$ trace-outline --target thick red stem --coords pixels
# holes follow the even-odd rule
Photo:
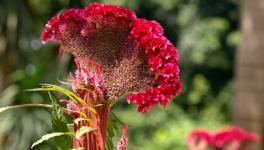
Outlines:
[[[86,150],[105,150],[106,135],[107,131],[110,108],[109,104],[104,104],[100,106],[95,106],[92,98],[90,97],[91,98],[87,98],[86,101],[88,105],[93,107],[96,111],[96,114],[93,113],[86,109],[82,111],[93,121],[93,122],[89,124],[89,123],[85,121],[81,121],[79,125],[77,126],[76,124],[74,127],[75,132],[82,126],[89,126],[93,128],[95,128],[98,130],[90,132],[83,135],[80,140],[79,140],[75,138],[73,140],[73,147],[75,148],[82,147]]]

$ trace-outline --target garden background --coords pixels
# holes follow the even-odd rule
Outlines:
[[[128,105],[125,99],[115,105],[113,110],[122,121],[129,124],[129,148],[147,150],[186,150],[185,139],[189,131],[193,128],[207,128],[213,130],[227,126],[233,123],[261,135],[259,144],[248,145],[251,150],[263,150],[262,141],[264,118],[261,111],[264,107],[264,44],[264,0],[249,0],[245,1],[237,0],[116,0],[101,0],[101,2],[121,5],[134,10],[139,17],[156,20],[164,27],[166,37],[175,44],[179,51],[180,55],[181,78],[183,86],[182,94],[178,97],[166,108],[158,107],[143,115],[136,112],[134,106]],[[40,36],[46,22],[53,16],[57,14],[62,10],[70,8],[81,8],[92,2],[92,0],[0,0],[0,106],[28,103],[50,103],[48,94],[39,92],[27,92],[23,90],[39,87],[40,83],[60,84],[57,80],[66,80],[70,71],[74,69],[72,56],[66,53],[62,59],[58,59],[58,45],[51,43],[43,46],[40,41]],[[0,150],[28,150],[30,145],[44,134],[52,131],[50,119],[50,111],[45,109],[22,109],[0,115]],[[41,150],[55,149],[51,140],[35,148]]]

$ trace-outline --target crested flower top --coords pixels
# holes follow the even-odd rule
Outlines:
[[[181,90],[181,84],[179,76],[179,68],[178,64],[179,56],[177,50],[169,40],[163,36],[163,29],[158,22],[137,18],[133,11],[119,6],[110,5],[96,2],[89,5],[83,9],[72,9],[64,11],[58,16],[53,17],[46,25],[42,35],[42,39],[43,43],[49,40],[55,41],[60,44],[60,51],[67,51],[71,53],[80,60],[82,64],[86,64],[88,60],[100,65],[102,70],[102,80],[103,94],[105,101],[110,100],[114,100],[126,92],[132,92],[127,101],[136,105],[139,112],[146,112],[157,104],[161,104],[162,106],[166,106],[171,98],[180,94]],[[96,65],[92,65],[90,69],[96,73]]]
[[[214,133],[210,131],[203,129],[195,129],[192,131],[191,132],[187,138],[186,144],[187,143],[190,147],[192,143],[193,145],[193,141],[202,141],[206,142],[206,144],[213,148],[218,149],[224,149],[227,145],[233,143],[231,142],[236,142],[238,147],[238,149],[241,145],[243,143],[247,141],[253,142],[257,142],[259,140],[258,139],[257,135],[251,132],[249,132],[237,127],[228,127],[230,128],[225,128],[221,129]]]

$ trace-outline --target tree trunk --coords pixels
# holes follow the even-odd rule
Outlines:
[[[252,131],[258,134],[261,140],[257,143],[249,143],[241,147],[246,150],[263,150],[264,148],[263,142],[264,130],[264,0],[245,0],[244,5],[242,11],[242,37],[238,53],[237,52],[236,69],[235,90],[235,94],[233,108],[233,118],[234,124],[239,126],[247,130]]]

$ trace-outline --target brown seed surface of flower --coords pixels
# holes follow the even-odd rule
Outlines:
[[[148,59],[144,49],[139,47],[137,47],[137,43],[132,39],[128,39],[129,33],[127,30],[122,31],[108,27],[102,27],[93,31],[86,36],[81,36],[81,31],[76,28],[77,24],[67,28],[72,30],[62,32],[61,44],[65,50],[72,53],[82,61],[83,66],[85,66],[87,61],[90,60],[102,66],[103,79],[104,85],[103,83],[105,98],[108,100],[114,100],[123,94],[127,92],[139,89],[144,89],[153,86],[154,82],[154,73],[150,71],[148,63]]]

